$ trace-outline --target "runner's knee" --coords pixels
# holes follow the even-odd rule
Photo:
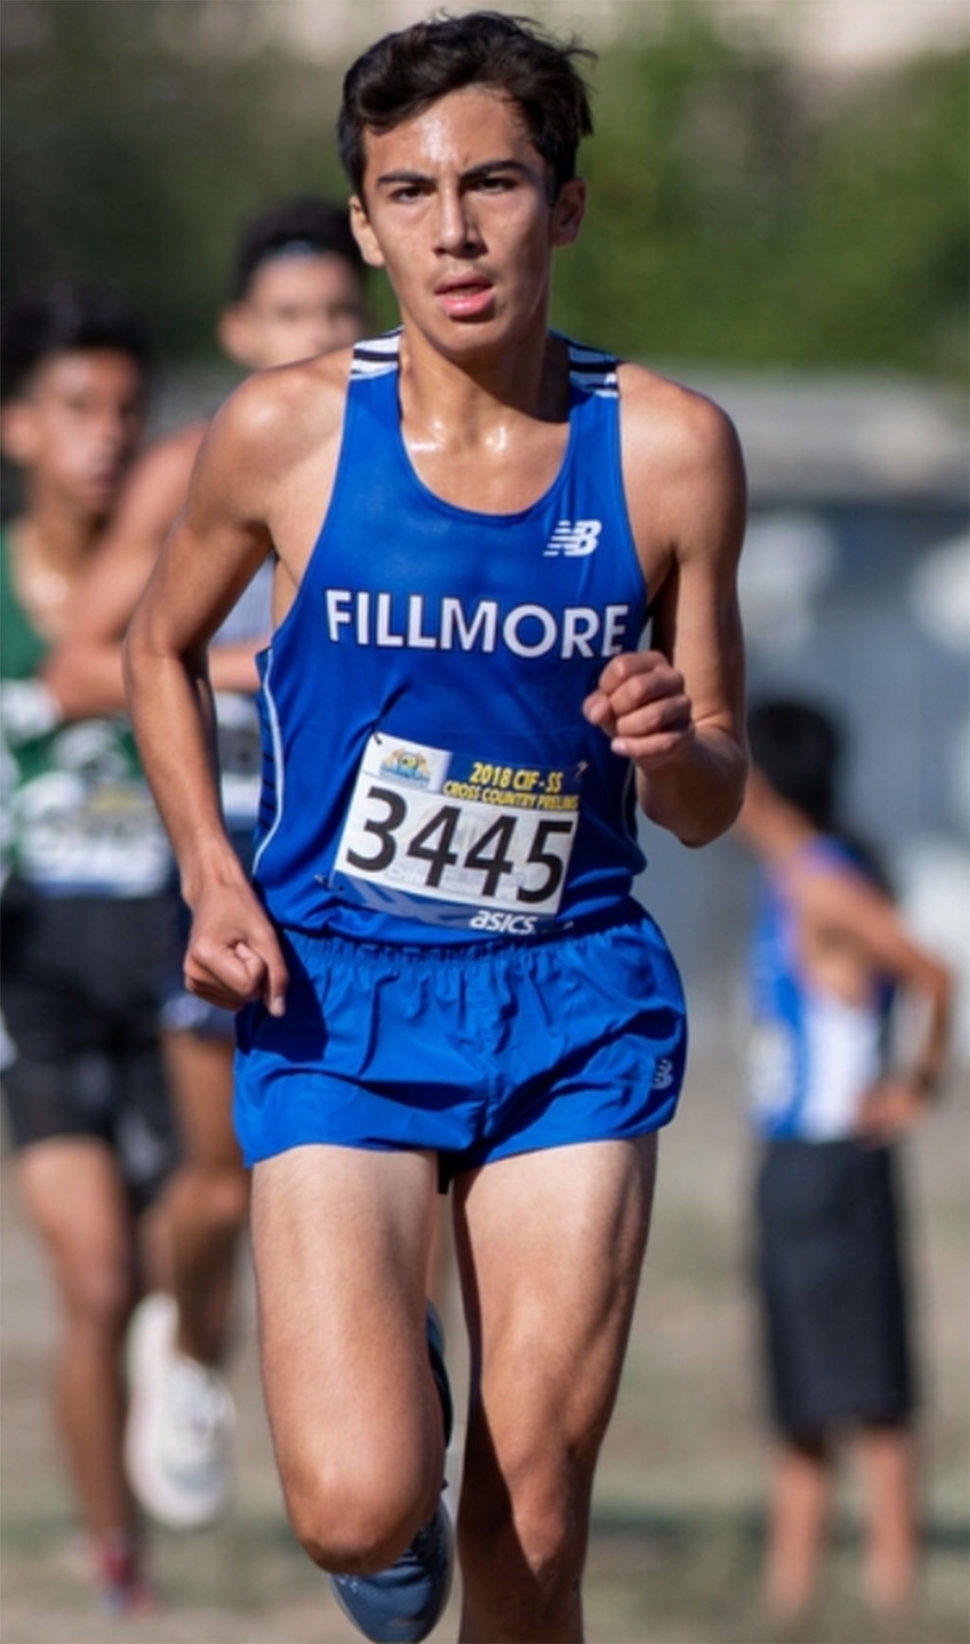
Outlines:
[[[83,1256],[61,1266],[61,1290],[71,1324],[110,1333],[121,1333],[126,1323],[134,1303],[134,1281],[132,1272],[126,1263],[110,1259],[92,1258],[85,1260]]]
[[[247,1175],[240,1169],[225,1168],[208,1173],[208,1186],[211,1193],[210,1212],[213,1220],[226,1229],[234,1229],[243,1225],[247,1218],[249,1202],[249,1183]]]
[[[311,1558],[327,1570],[362,1572],[379,1570],[394,1562],[433,1512],[441,1489],[444,1459],[441,1449],[428,1444],[425,1433],[374,1418],[363,1431],[336,1423],[322,1439],[307,1431],[293,1431],[284,1452],[277,1453],[288,1512],[296,1534]]]
[[[214,1229],[230,1232],[243,1226],[247,1218],[249,1202],[249,1178],[240,1166],[214,1166],[190,1161],[185,1167],[183,1181],[185,1187],[195,1195],[207,1224]]]
[[[442,1479],[438,1470],[430,1490],[420,1481],[403,1479],[396,1481],[377,1468],[370,1476],[329,1474],[302,1469],[299,1477],[283,1478],[288,1514],[295,1533],[310,1558],[321,1567],[335,1573],[369,1573],[386,1568],[398,1558],[431,1515]]]
[[[489,1563],[512,1571],[518,1566],[532,1587],[550,1594],[557,1592],[563,1580],[572,1579],[582,1559],[586,1539],[591,1481],[589,1471],[571,1450],[553,1441],[526,1443],[502,1456],[487,1482],[479,1475],[474,1495],[462,1498],[459,1532],[463,1545],[472,1549],[475,1564]]]

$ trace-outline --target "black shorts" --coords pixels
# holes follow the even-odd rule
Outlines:
[[[2,902],[2,1006],[15,1057],[4,1073],[3,1086],[13,1143],[18,1150],[56,1137],[90,1137],[105,1141],[115,1152],[135,1210],[149,1205],[178,1159],[177,1131],[159,1046],[158,1019],[162,992],[173,961],[174,921],[171,895],[128,900],[108,897],[42,897],[14,881],[5,890]]]
[[[768,1144],[761,1166],[757,1189],[758,1271],[763,1304],[768,1370],[776,1418],[783,1432],[793,1437],[814,1437],[841,1423],[903,1424],[913,1409],[914,1395],[894,1158],[890,1150],[848,1140],[831,1142],[780,1141]]]

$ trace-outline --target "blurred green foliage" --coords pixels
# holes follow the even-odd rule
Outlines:
[[[200,0],[12,0],[3,6],[4,96],[0,129],[5,230],[0,271],[8,295],[54,272],[105,280],[134,299],[150,319],[162,351],[183,357],[212,352],[212,315],[225,296],[232,245],[240,219],[270,200],[320,188],[342,189],[332,136],[338,81],[267,51],[226,50],[230,43],[211,37],[215,8]],[[252,15],[248,4],[229,7],[237,49]]]
[[[893,367],[959,378],[967,368],[968,86],[963,53],[920,58],[901,69],[823,87],[806,82],[768,45],[742,47],[720,38],[700,6],[671,6],[663,30],[625,39],[605,52],[595,72],[597,135],[581,157],[591,188],[590,214],[579,246],[558,259],[554,317],[561,327],[639,357],[744,366]],[[288,56],[258,36],[258,7],[219,0],[4,0],[3,203],[2,279],[7,296],[52,273],[84,274],[123,289],[151,317],[163,355],[181,359],[212,353],[212,315],[224,296],[231,244],[241,218],[271,201],[305,191],[345,192],[333,138],[339,70]],[[375,293],[380,320],[394,316],[389,295]]]

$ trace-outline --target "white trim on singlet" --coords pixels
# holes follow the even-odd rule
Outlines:
[[[367,379],[387,374],[397,369],[401,328],[374,338],[361,341],[355,345],[350,374],[351,380]]]
[[[274,837],[282,822],[284,807],[285,781],[282,747],[282,740],[278,712],[271,690],[271,679],[274,657],[273,648],[269,648],[262,688],[267,706],[272,746],[276,792],[276,813],[272,824],[255,853],[251,872],[254,877],[266,849]]]
[[[563,339],[567,343],[570,371],[570,380],[573,386],[602,397],[617,397],[619,392],[616,360],[608,353]],[[401,332],[399,328],[375,338],[362,341],[355,345],[350,375],[352,381],[365,380],[389,374],[397,369]]]
[[[573,386],[602,397],[617,398],[619,393],[616,360],[608,353],[577,344],[566,338],[570,364],[570,380]]]

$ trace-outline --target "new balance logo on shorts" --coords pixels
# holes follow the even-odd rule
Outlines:
[[[652,1083],[652,1090],[661,1091],[671,1088],[674,1083],[674,1070],[673,1063],[670,1058],[661,1058],[657,1063]]]
[[[602,527],[601,520],[578,520],[574,522],[560,519],[544,551],[544,557],[563,555],[567,557],[581,557],[593,553],[597,546]]]

